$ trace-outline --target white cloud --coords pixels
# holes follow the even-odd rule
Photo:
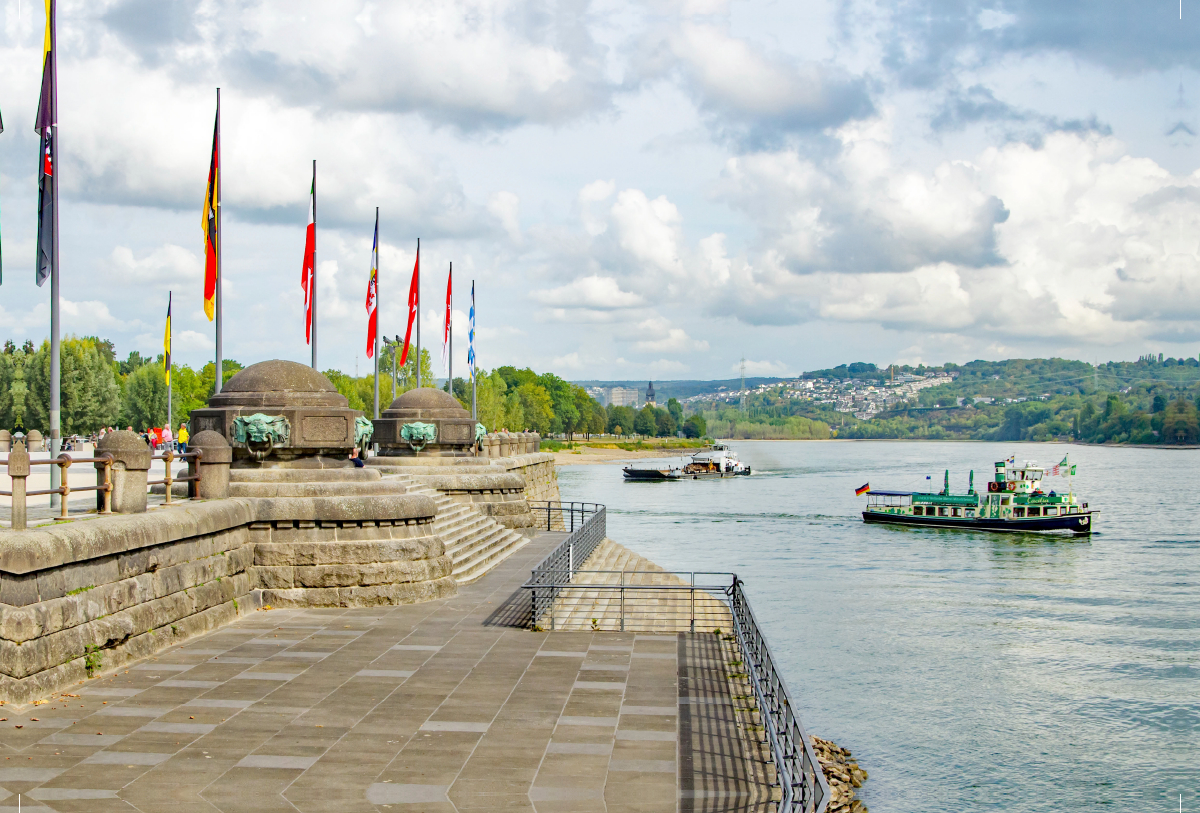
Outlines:
[[[577,279],[569,284],[554,289],[534,291],[531,296],[537,302],[562,310],[579,308],[602,311],[640,307],[646,302],[638,295],[621,290],[616,280],[610,277],[588,276]]]
[[[768,360],[754,360],[746,359],[744,363],[745,367],[745,373],[749,376],[781,376],[787,374],[788,368],[783,362]],[[739,374],[742,372],[742,362],[738,361],[730,368],[731,372]]]

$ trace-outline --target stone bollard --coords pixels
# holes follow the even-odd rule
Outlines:
[[[532,433],[532,447],[531,451],[535,453],[540,452],[540,446],[541,438],[540,434],[536,433]]]
[[[512,437],[509,432],[505,431],[500,433],[498,438],[499,452],[499,457],[504,458],[512,457]]]
[[[496,433],[488,433],[484,439],[486,451],[486,458],[493,460],[499,457],[498,442],[498,437]]]
[[[30,430],[26,439],[26,447],[29,452],[39,452],[44,451],[44,439],[42,433],[37,429]]]
[[[530,432],[519,433],[519,447],[518,454],[527,454],[530,449]]]
[[[477,446],[478,447],[477,456],[482,459],[487,459],[489,454],[488,445],[488,439],[489,435],[485,433],[483,436],[478,439]]]
[[[11,481],[12,502],[11,515],[11,530],[24,530],[27,526],[26,501],[26,479],[30,472],[29,456],[22,441],[18,441],[9,453],[7,468]]]
[[[194,475],[198,468],[200,479],[189,483],[189,495],[202,499],[221,499],[229,496],[230,478],[230,467],[233,451],[223,435],[216,431],[204,430],[190,437],[189,450],[202,452],[198,467],[195,461],[189,460],[189,475]]]
[[[0,430],[0,452],[6,453],[10,451],[12,446],[12,438],[11,433],[7,430]]]
[[[130,431],[120,430],[109,433],[97,443],[95,457],[110,455],[114,458],[111,467],[111,490],[110,508],[112,512],[125,514],[146,512],[148,503],[147,494],[148,471],[151,464],[151,449],[138,435]],[[104,485],[104,463],[94,463],[97,470],[97,485]],[[97,509],[103,510],[103,492],[97,492]]]

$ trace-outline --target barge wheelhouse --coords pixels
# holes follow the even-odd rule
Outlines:
[[[1020,465],[1011,460],[995,463],[995,479],[987,484],[987,492],[976,493],[972,471],[968,491],[964,494],[950,494],[948,470],[942,491],[936,493],[869,489],[865,491],[869,500],[862,517],[867,522],[1014,532],[1067,531],[1077,534],[1091,534],[1099,511],[1078,500],[1071,487],[1064,493],[1042,488],[1046,470],[1030,461]]]

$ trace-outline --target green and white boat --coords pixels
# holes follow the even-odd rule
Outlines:
[[[949,471],[946,471],[943,490],[936,493],[871,489],[868,485],[855,491],[868,497],[868,504],[863,512],[864,522],[1016,532],[1068,531],[1075,534],[1091,534],[1100,510],[1090,508],[1087,502],[1078,500],[1069,481],[1066,493],[1043,487],[1047,470],[1030,460],[1019,465],[1011,458],[995,464],[995,476],[984,493],[977,493],[974,487],[974,472],[970,473],[969,486],[966,494],[951,494],[949,486]],[[1054,474],[1072,475],[1074,467],[1066,460],[1049,470]]]

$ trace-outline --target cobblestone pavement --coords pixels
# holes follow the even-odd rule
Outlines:
[[[725,645],[713,634],[646,635],[581,631],[536,634],[518,626],[528,619],[528,598],[517,589],[535,563],[564,536],[546,532],[453,599],[400,607],[258,611],[227,627],[124,670],[89,681],[38,706],[0,709],[0,812],[21,811],[175,811],[429,811],[503,810],[578,811],[770,810],[761,751],[745,737],[730,693]]]

